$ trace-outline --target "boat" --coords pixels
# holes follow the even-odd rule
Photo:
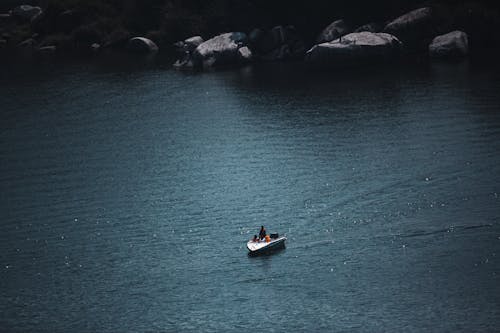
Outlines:
[[[277,234],[271,234],[268,240],[269,241],[263,240],[256,241],[250,240],[247,243],[247,248],[249,251],[249,255],[256,255],[267,254],[279,249],[285,248],[285,242],[287,238],[285,236],[281,236],[281,237]]]

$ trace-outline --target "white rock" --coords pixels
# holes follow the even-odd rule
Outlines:
[[[348,64],[356,64],[364,62],[377,61],[387,59],[395,55],[399,50],[401,43],[396,37],[386,33],[359,32],[357,33],[351,33],[333,41],[316,45],[307,52],[306,56],[306,60],[312,63],[334,66]]]
[[[238,55],[238,49],[246,44],[247,35],[241,32],[232,32],[226,33],[214,37],[200,44],[193,52],[192,58],[197,63],[202,64],[205,68],[219,65],[232,64],[236,63],[239,60]]]
[[[429,46],[429,52],[432,57],[459,57],[467,55],[469,50],[468,43],[468,37],[466,33],[461,31],[453,31],[446,34],[438,36],[434,38]]]
[[[148,53],[157,52],[158,50],[158,46],[151,40],[147,38],[141,37],[134,37],[129,40],[128,45],[128,49],[134,52],[143,53]]]
[[[252,59],[252,51],[246,46],[245,46],[238,49],[238,55],[240,59],[244,62],[250,62]]]
[[[187,51],[192,52],[197,47],[204,42],[203,38],[200,36],[194,36],[184,40],[184,46]]]

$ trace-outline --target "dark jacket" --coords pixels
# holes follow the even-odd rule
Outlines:
[[[259,233],[259,238],[261,239],[265,238],[266,234],[266,232],[265,228],[262,228]]]

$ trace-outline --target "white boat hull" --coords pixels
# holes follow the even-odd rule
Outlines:
[[[247,249],[249,250],[249,254],[252,255],[257,255],[271,252],[278,249],[284,248],[285,246],[286,237],[283,236],[276,239],[271,239],[271,241],[270,242],[262,241],[255,242],[251,240],[247,242]]]

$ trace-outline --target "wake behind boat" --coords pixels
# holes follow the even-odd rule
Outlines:
[[[266,236],[266,238],[262,240],[249,240],[247,243],[247,248],[249,251],[249,255],[257,255],[269,253],[275,250],[285,248],[285,242],[287,238],[284,236],[279,237],[279,234],[271,234],[270,236]]]

